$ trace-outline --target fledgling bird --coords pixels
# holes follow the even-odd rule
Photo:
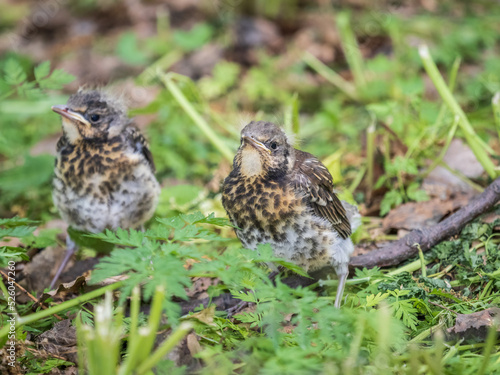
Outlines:
[[[339,200],[335,193],[331,175],[325,166],[312,154],[294,149],[286,134],[277,126],[267,121],[250,122],[241,132],[241,144],[234,159],[233,169],[224,182],[222,194],[222,202],[232,223],[237,227],[236,234],[246,248],[255,250],[258,244],[269,243],[272,247],[275,255],[286,259],[300,266],[315,278],[334,268],[339,278],[335,306],[339,308],[348,272],[349,258],[354,249],[350,236],[358,223],[360,218],[355,207]]]
[[[156,208],[160,191],[160,186],[154,175],[155,169],[152,155],[145,139],[127,116],[127,108],[121,101],[100,90],[80,91],[70,97],[66,105],[54,105],[52,110],[62,116],[63,134],[57,144],[57,155],[53,185],[53,200],[62,217],[69,226],[77,230],[98,233],[105,229],[128,228],[138,229],[151,218]],[[76,245],[67,234],[67,253],[50,285],[52,289],[71,256],[76,250]]]

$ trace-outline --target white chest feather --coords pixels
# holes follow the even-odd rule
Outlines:
[[[247,148],[242,151],[241,168],[242,173],[246,176],[253,176],[258,175],[262,173],[262,161],[258,151],[252,148]]]
[[[77,128],[75,124],[73,123],[68,119],[63,117],[62,119],[62,123],[64,131],[70,143],[74,143],[77,139],[81,137]]]

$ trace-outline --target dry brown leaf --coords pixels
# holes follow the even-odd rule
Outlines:
[[[86,277],[81,276],[71,282],[67,283],[61,283],[57,288],[57,289],[43,294],[39,299],[38,304],[43,303],[46,299],[51,298],[64,300],[68,294],[78,294],[83,286],[86,284]]]
[[[188,317],[190,318],[194,318],[200,321],[201,322],[211,326],[217,326],[214,322],[215,309],[215,305],[211,305],[211,306],[197,313],[192,314]]]
[[[447,330],[448,337],[451,339],[461,339],[477,341],[483,341],[486,339],[489,329],[493,324],[495,319],[500,319],[500,308],[495,307],[469,314],[457,314],[455,326],[452,327]],[[500,332],[500,327],[497,325],[497,331]]]
[[[195,333],[191,333],[186,336],[187,348],[188,348],[190,353],[193,357],[198,353],[202,351],[201,345],[199,344],[199,340],[197,335]]]
[[[39,346],[52,355],[59,357],[71,362],[76,363],[78,358],[77,353],[77,347],[76,328],[72,325],[70,320],[66,319],[55,324],[53,328],[42,333],[37,339]]]
[[[383,221],[383,226],[384,232],[394,229],[403,229],[408,230],[419,229],[423,227],[435,225],[445,216],[455,211],[468,203],[470,197],[466,195],[462,195],[454,199],[443,201],[437,199],[421,202],[412,202],[403,204],[390,211]]]

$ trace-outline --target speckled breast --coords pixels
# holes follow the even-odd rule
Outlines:
[[[246,248],[255,249],[258,244],[269,243],[272,247],[275,255],[291,261],[307,270],[314,270],[332,262],[331,250],[338,237],[329,222],[313,214],[312,209],[307,206],[305,199],[297,194],[289,185],[276,182],[265,182],[258,179],[253,180],[233,179],[229,176],[225,182],[223,191],[222,202],[233,224],[238,227],[236,234]]]
[[[151,217],[156,207],[160,188],[151,170],[147,164],[132,154],[128,154],[118,143],[113,144],[91,145],[82,143],[75,145],[68,145],[60,151],[56,161],[55,174],[53,181],[53,199],[64,220],[71,226],[79,230],[98,232],[107,228],[111,229],[122,228],[134,228],[138,227]]]

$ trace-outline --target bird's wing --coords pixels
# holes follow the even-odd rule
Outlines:
[[[127,140],[135,152],[142,154],[148,163],[154,174],[155,170],[156,171],[152,153],[149,149],[149,144],[139,130],[139,129],[134,126],[129,126],[125,129],[126,133]]]
[[[315,157],[311,154],[301,151],[295,150],[296,159],[292,183],[297,192],[305,194],[312,208],[317,215],[330,221],[336,231],[340,234],[342,238],[348,238],[351,234],[351,226],[344,207],[335,193],[331,175],[325,166]]]

